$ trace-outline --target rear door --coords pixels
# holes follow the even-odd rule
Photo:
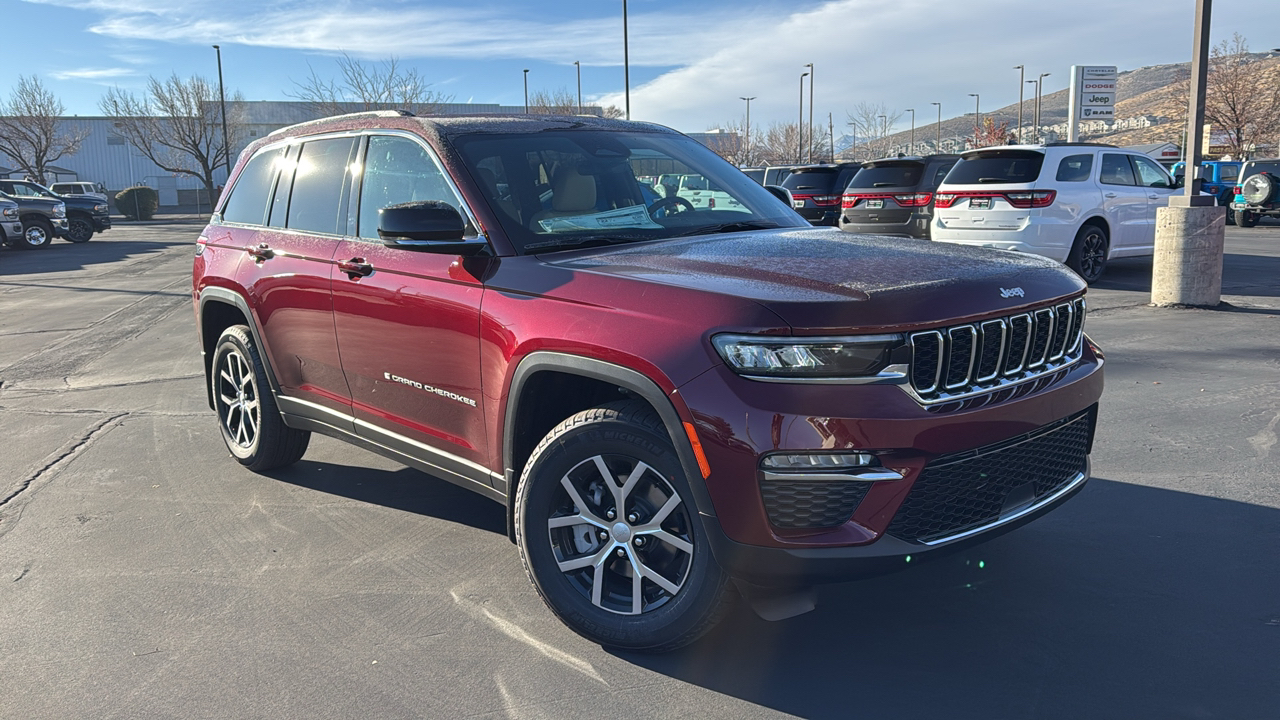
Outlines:
[[[347,416],[350,412],[350,399],[338,354],[330,292],[330,271],[340,239],[338,232],[339,215],[345,218],[344,198],[348,188],[347,171],[354,143],[351,137],[308,139],[300,144],[282,145],[263,151],[247,163],[223,208],[220,228],[211,232],[211,241],[242,248],[246,258],[238,265],[236,280],[247,292],[282,395]],[[322,420],[341,426],[344,421],[321,411]],[[292,412],[301,411],[295,406],[283,408]]]
[[[486,473],[487,456],[481,397],[478,331],[485,260],[382,245],[377,236],[379,209],[404,202],[439,200],[457,207],[464,217],[470,217],[446,173],[424,141],[410,134],[392,133],[369,135],[361,165],[363,174],[352,199],[350,235],[340,245],[332,279],[336,327],[344,372],[352,393],[357,434],[422,458],[424,445],[445,469],[471,478]]]
[[[1111,229],[1110,241],[1113,252],[1121,255],[1132,253],[1154,241],[1148,239],[1149,224],[1148,220],[1149,206],[1148,190],[1137,183],[1137,174],[1128,154],[1117,152],[1103,152],[1101,156],[1098,180],[1102,193],[1102,207]]]

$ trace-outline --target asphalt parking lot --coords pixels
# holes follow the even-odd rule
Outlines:
[[[357,448],[317,435],[302,463],[268,477],[248,473],[229,459],[205,400],[189,292],[192,249],[198,222],[121,225],[83,246],[60,242],[43,251],[0,253],[0,716],[18,718],[269,717],[344,718],[803,717],[932,718],[1276,718],[1280,712],[1280,224],[1228,230],[1223,310],[1148,308],[1150,259],[1119,261],[1091,292],[1087,332],[1106,350],[1107,378],[1090,483],[1078,497],[1040,520],[971,551],[890,576],[824,588],[816,612],[779,623],[764,623],[743,606],[704,640],[676,654],[651,656],[610,653],[575,636],[548,612],[526,580],[496,504]]]

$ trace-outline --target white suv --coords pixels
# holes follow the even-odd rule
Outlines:
[[[951,170],[937,191],[931,237],[935,241],[1029,252],[1064,262],[1089,283],[1101,277],[1109,258],[1153,255],[1156,208],[1165,206],[1176,185],[1164,169],[1148,156],[1107,145],[1091,143],[1052,143],[1040,146],[1001,146],[968,151]]]

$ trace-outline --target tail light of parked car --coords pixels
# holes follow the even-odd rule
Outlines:
[[[1052,205],[1056,197],[1056,190],[1038,190],[1036,191],[1019,191],[1004,193],[971,192],[937,193],[935,200],[935,207],[944,209],[952,207],[958,199],[965,199],[984,198],[989,199],[1001,197],[1013,207],[1021,209],[1042,208]]]
[[[822,207],[833,207],[841,203],[841,195],[815,195],[793,194],[793,200],[809,200],[813,202],[815,206]]]
[[[1237,185],[1233,187],[1233,194],[1238,195],[1242,194],[1243,190],[1243,189],[1241,185]]]
[[[841,207],[846,209],[855,207],[861,201],[871,199],[887,199],[892,198],[900,207],[927,207],[933,199],[933,193],[924,192],[920,193],[897,194],[889,193],[865,194],[845,194],[842,199]]]

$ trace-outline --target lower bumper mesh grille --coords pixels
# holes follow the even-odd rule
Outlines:
[[[868,491],[872,483],[864,482],[817,481],[809,482],[783,481],[762,481],[761,486],[765,507],[771,524],[780,528],[818,528],[839,526],[848,521]]]
[[[887,529],[887,533],[903,540],[927,542],[963,532],[998,520],[1002,514],[1048,496],[1066,485],[1087,467],[1087,456],[1093,432],[1094,412],[1090,410],[1015,439],[934,460],[925,467]]]

